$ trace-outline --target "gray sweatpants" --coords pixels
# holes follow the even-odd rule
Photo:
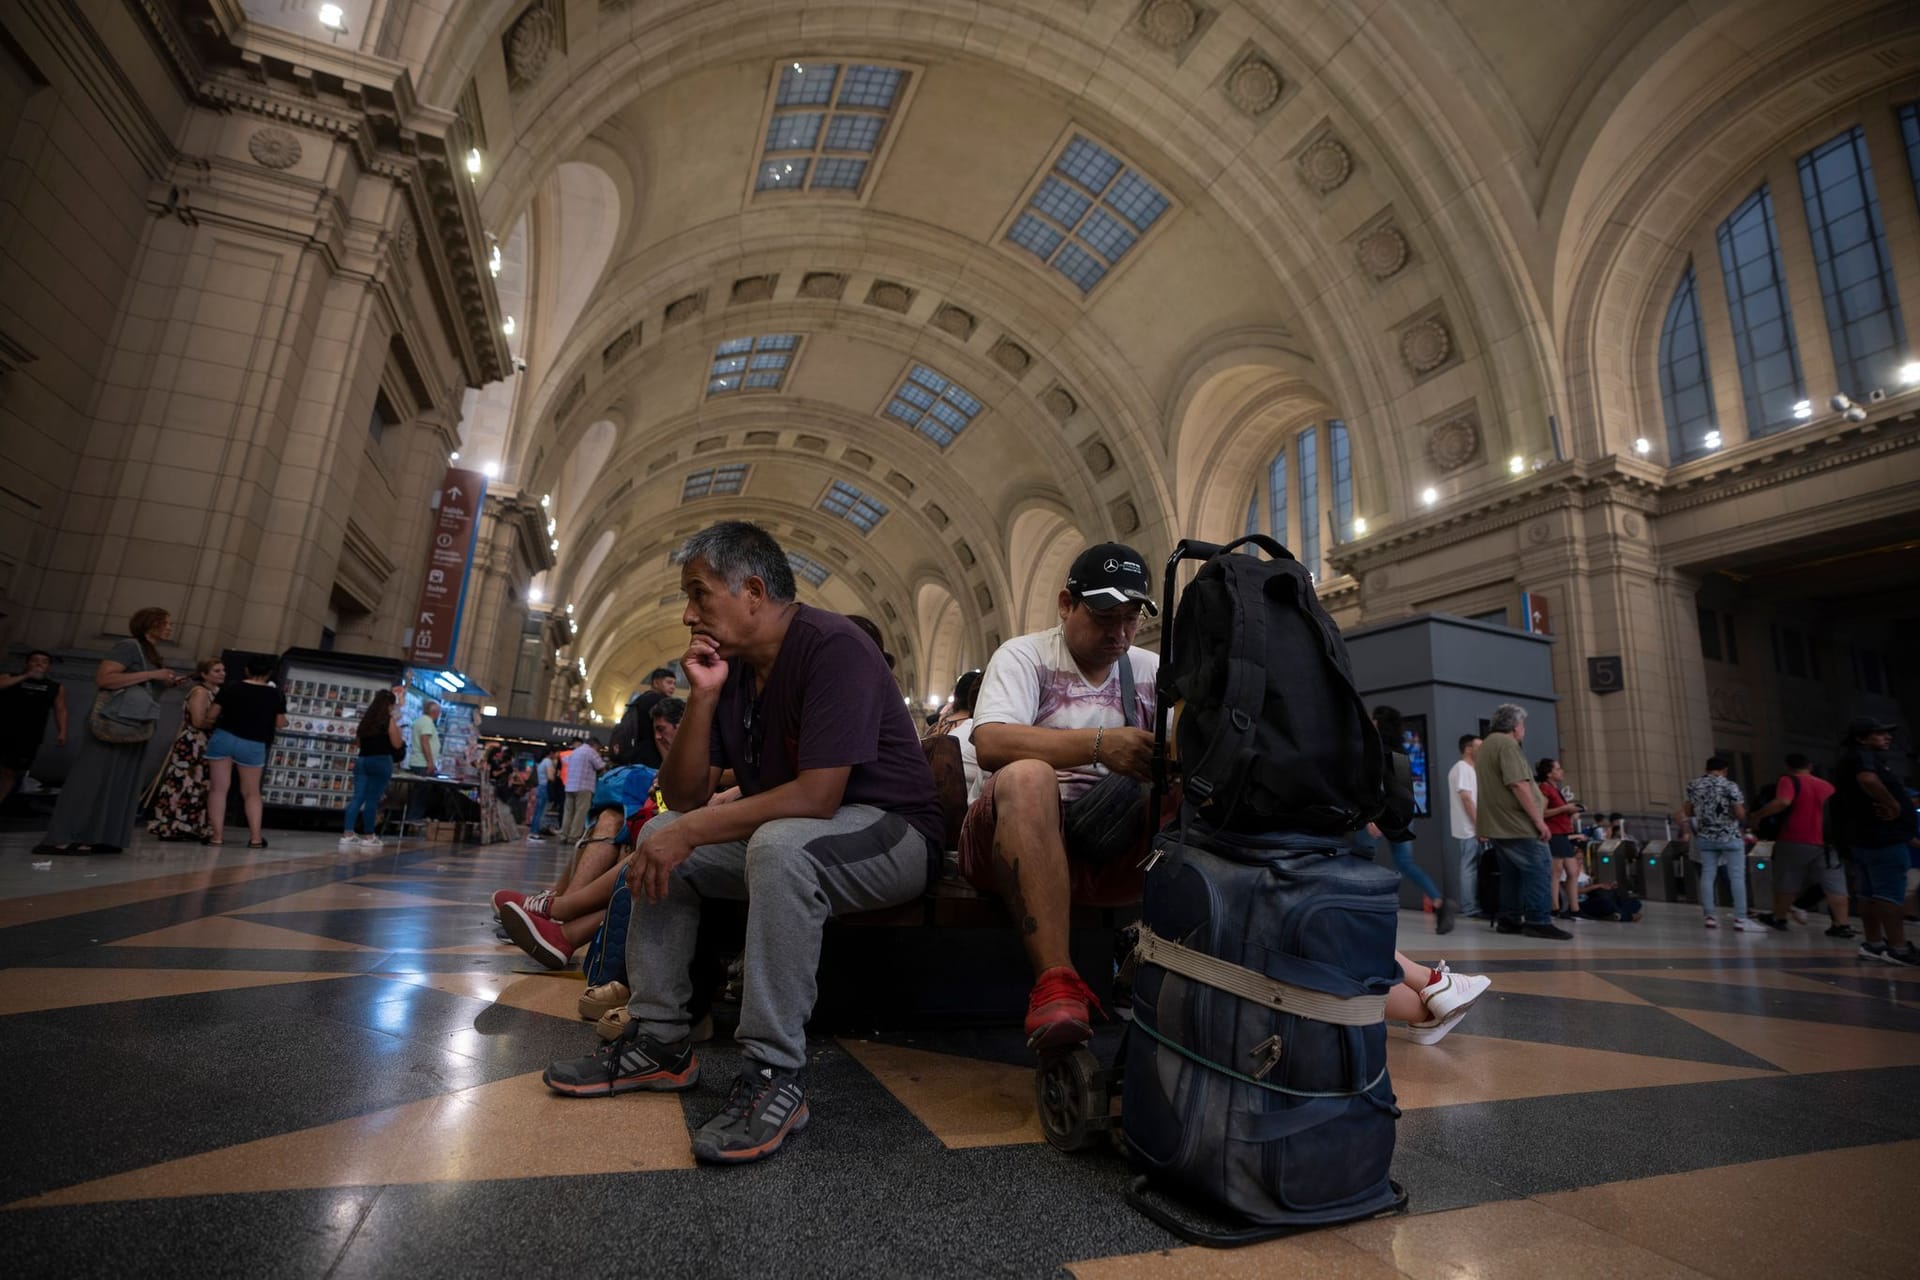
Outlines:
[[[657,904],[636,896],[628,928],[626,965],[632,993],[628,1010],[641,1032],[671,1044],[687,1035],[692,965],[704,898],[749,901],[740,1021],[735,1039],[750,1058],[780,1070],[799,1070],[806,1062],[804,1027],[815,1003],[822,928],[828,916],[883,908],[909,901],[925,891],[929,869],[929,841],[903,818],[871,806],[850,804],[828,819],[779,819],[762,825],[749,840],[698,846],[670,878],[668,895]],[[682,817],[668,812],[647,823],[640,838]]]

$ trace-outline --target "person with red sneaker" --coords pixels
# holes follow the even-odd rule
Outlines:
[[[1007,641],[991,656],[975,704],[973,741],[985,780],[962,825],[959,848],[961,874],[979,889],[1002,896],[1020,932],[1036,976],[1025,1021],[1029,1045],[1039,1052],[1057,1051],[1089,1040],[1096,1000],[1069,958],[1069,915],[1072,904],[1115,906],[1139,902],[1145,876],[1139,866],[1148,844],[1146,786],[1150,769],[1158,655],[1132,644],[1144,617],[1158,614],[1143,556],[1121,543],[1090,546],[1074,561],[1058,598],[1059,626]]]

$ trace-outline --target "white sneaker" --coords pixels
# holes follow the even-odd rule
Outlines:
[[[376,835],[370,834],[360,838],[360,845],[364,848],[382,848],[384,842]]]
[[[1426,1026],[1442,1021],[1467,1007],[1491,986],[1491,979],[1485,976],[1453,974],[1446,963],[1442,961],[1437,968],[1441,976],[1439,981],[1430,983],[1420,994],[1429,1016],[1427,1022],[1413,1025]]]
[[[1718,927],[1715,917],[1709,915],[1704,917],[1704,928],[1713,929]]]
[[[1415,1044],[1431,1045],[1443,1038],[1461,1022],[1469,1010],[1468,1006],[1462,1005],[1446,1017],[1419,1024],[1409,1024],[1406,1029],[1408,1039]]]
[[[1733,927],[1736,931],[1765,933],[1770,931],[1767,926],[1758,921],[1745,917],[1736,917],[1733,922]]]
[[[360,841],[357,836],[349,834],[340,837],[337,848],[341,851],[346,851],[359,847]]]
[[[1809,918],[1808,913],[1803,909],[1796,907],[1790,907],[1790,916],[1795,922],[1803,925],[1807,923]]]

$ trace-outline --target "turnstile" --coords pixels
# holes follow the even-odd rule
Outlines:
[[[1747,852],[1746,861],[1748,900],[1750,913],[1769,912],[1773,910],[1773,841],[1760,841]]]
[[[1689,842],[1682,839],[1650,841],[1643,849],[1644,885],[1640,896],[1649,901],[1683,902],[1689,899]]]
[[[1641,898],[1647,897],[1642,887],[1644,878],[1639,845],[1631,839],[1608,839],[1590,847],[1589,860],[1589,873],[1595,882],[1615,882]]]

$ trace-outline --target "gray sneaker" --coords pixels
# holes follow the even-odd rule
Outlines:
[[[805,1127],[810,1117],[797,1074],[762,1066],[751,1066],[736,1077],[727,1104],[693,1134],[692,1151],[698,1160],[720,1163],[742,1163],[760,1160],[776,1152],[789,1134]]]
[[[606,1096],[635,1091],[680,1091],[693,1088],[699,1078],[699,1064],[690,1044],[665,1045],[650,1036],[641,1034],[637,1025],[629,1022],[612,1042],[583,1057],[553,1063],[543,1074],[543,1082],[556,1093],[576,1097]]]

